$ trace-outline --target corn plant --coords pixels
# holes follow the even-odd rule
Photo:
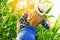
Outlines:
[[[49,30],[44,28],[41,24],[39,25],[37,29],[36,40],[60,40],[60,33],[57,33],[60,28],[60,24],[59,26],[60,20],[59,22],[60,18],[58,15],[58,19],[57,17],[54,27]]]

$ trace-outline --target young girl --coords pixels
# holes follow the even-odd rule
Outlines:
[[[42,13],[46,10],[43,9],[43,11],[39,9],[41,9],[38,5],[37,10],[35,9],[31,9],[30,11],[26,11],[24,14],[23,16],[22,14],[22,16],[19,20],[17,24],[17,40],[35,40],[36,29],[40,23],[46,28],[49,29],[49,24],[48,26],[49,21],[48,23],[48,18],[46,14],[45,17],[46,15],[46,20],[44,20],[42,15],[40,14]],[[20,26],[23,21],[25,21],[25,24],[21,30],[19,29],[22,27]],[[20,31],[19,31],[19,30],[20,30]]]

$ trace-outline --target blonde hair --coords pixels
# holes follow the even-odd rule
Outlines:
[[[41,21],[42,17],[39,13],[38,15],[38,12],[36,10],[32,9],[28,12],[27,22],[28,21],[29,22],[31,26],[35,26]]]

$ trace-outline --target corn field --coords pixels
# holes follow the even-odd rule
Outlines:
[[[21,16],[24,11],[32,9],[34,7],[34,3],[32,3],[32,5],[29,5],[29,3],[27,4],[27,7],[25,7],[23,6],[23,10],[22,11],[19,11],[19,7],[16,7],[16,4],[18,2],[18,0],[13,0],[13,2],[9,2],[10,0],[0,0],[0,40],[16,40],[16,37],[17,35],[16,35],[16,24],[17,24],[17,21]],[[58,31],[60,30],[60,15],[59,14],[54,24],[52,29],[52,28],[48,30],[48,29],[45,29],[41,24],[38,26],[38,28],[37,28],[37,33],[35,38],[36,40],[60,40],[60,33]],[[52,9],[52,7],[49,8],[49,6],[46,7],[49,9],[47,11],[46,13],[49,13],[49,12]],[[52,3],[47,0],[45,0],[44,2],[48,2],[48,4],[45,5],[48,5]],[[53,15],[51,15],[49,17],[53,17]],[[39,2],[42,0],[39,0]],[[28,1],[27,1],[28,2]],[[31,7],[32,6],[32,7]]]

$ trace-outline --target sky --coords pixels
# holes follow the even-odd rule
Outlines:
[[[54,6],[52,10],[51,9],[52,14],[53,12],[56,17],[59,13],[60,15],[60,0],[49,0],[52,1],[54,4]]]
[[[52,9],[49,13],[49,15],[54,15],[55,17],[50,18],[51,22],[52,22],[54,23],[55,22],[57,18],[60,13],[60,0],[49,0],[54,3],[54,5]],[[54,25],[51,23],[52,27]]]

